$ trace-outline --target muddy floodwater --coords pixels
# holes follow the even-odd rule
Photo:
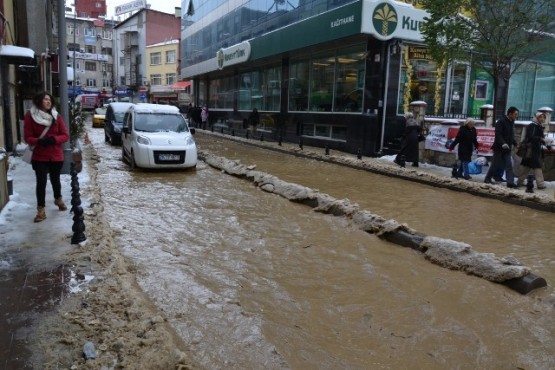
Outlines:
[[[139,284],[191,350],[197,362],[210,369],[555,369],[555,298],[552,285],[555,280],[555,215],[460,193],[234,143],[200,132],[196,136],[200,150],[240,161],[288,181],[320,190],[338,199],[345,198],[374,213],[403,222],[422,233],[467,242],[477,251],[513,256],[548,281],[548,287],[523,296],[501,285],[434,265],[416,251],[383,241],[352,226],[347,219],[314,212],[308,207],[265,192],[247,181],[224,174],[200,161],[195,171],[132,171],[120,161],[121,148],[105,144],[102,129],[88,132],[99,158],[98,181],[102,191],[106,214],[117,244],[136,267]]]

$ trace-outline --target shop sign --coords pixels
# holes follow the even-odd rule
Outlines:
[[[428,48],[424,47],[414,46],[409,46],[408,53],[409,51],[409,59],[412,60],[433,60],[429,52]]]
[[[245,41],[228,48],[223,48],[218,51],[216,56],[218,67],[220,70],[228,66],[243,63],[249,60],[251,52],[251,47],[249,42]]]
[[[252,47],[252,52],[251,59],[255,60],[297,49],[308,47],[351,36],[360,34],[361,26],[362,3],[357,1],[303,20],[280,29],[250,40]]]
[[[426,11],[415,8],[398,2],[386,0],[379,1],[371,0],[364,0],[362,8],[362,21],[361,32],[372,35],[378,39],[383,40],[388,40],[394,38],[415,41],[422,41],[423,39],[420,29],[421,24],[424,22],[424,18],[429,15]]]
[[[68,57],[71,58],[81,59],[88,60],[92,60],[99,61],[108,62],[108,55],[97,54],[91,53],[84,53],[72,51],[68,51]]]
[[[115,7],[115,15],[117,16],[126,13],[141,9],[146,7],[146,1],[144,0],[135,0]]]

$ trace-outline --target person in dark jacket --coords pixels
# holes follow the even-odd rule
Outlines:
[[[517,186],[514,181],[514,176],[511,153],[512,149],[516,144],[514,133],[514,123],[519,114],[519,110],[515,107],[510,107],[507,111],[507,115],[498,120],[495,125],[495,135],[494,144],[492,145],[493,153],[493,157],[492,162],[484,180],[485,183],[492,183],[492,177],[497,176],[499,172],[499,168],[504,164],[506,176],[507,187],[512,188],[516,188]]]
[[[521,164],[522,168],[522,172],[518,178],[517,185],[524,185],[524,181],[530,172],[534,174],[538,190],[539,189],[545,189],[545,184],[542,169],[541,157],[542,155],[542,147],[545,143],[545,137],[543,125],[546,119],[545,114],[538,112],[533,119],[533,122],[528,125],[525,129],[525,138],[522,142],[530,145],[529,155],[525,155],[522,159]]]
[[[34,219],[34,222],[40,222],[46,219],[45,207],[46,187],[48,176],[49,174],[54,196],[54,204],[62,211],[68,210],[62,198],[60,175],[64,160],[64,156],[62,144],[69,140],[68,132],[63,119],[53,106],[53,96],[47,92],[41,92],[34,96],[32,101],[33,105],[30,110],[24,117],[24,139],[27,144],[34,147],[31,164],[36,176],[36,186],[37,214]],[[46,133],[42,135],[45,129]]]
[[[449,149],[452,150],[458,145],[458,154],[459,166],[457,172],[458,177],[462,177],[467,180],[471,179],[469,172],[469,163],[471,163],[473,151],[478,149],[477,134],[475,126],[475,121],[471,118],[467,118],[464,124],[460,127],[457,135],[455,139],[451,144]]]
[[[253,110],[250,114],[248,118],[248,124],[250,129],[251,129],[253,137],[256,133],[256,130],[258,125],[259,125],[260,120],[259,115],[257,108],[253,108]]]
[[[419,138],[421,134],[422,128],[415,119],[413,114],[409,112],[405,114],[405,127],[404,132],[402,138],[401,148],[399,153],[395,159],[395,163],[396,163],[402,166],[401,156],[404,156],[404,162],[412,162],[412,167],[418,167],[419,157]]]

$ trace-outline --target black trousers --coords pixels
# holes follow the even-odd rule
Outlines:
[[[62,196],[61,191],[60,173],[64,162],[46,162],[32,161],[32,167],[35,172],[36,178],[36,191],[37,207],[45,207],[46,187],[49,173],[54,196],[54,198],[59,198]]]

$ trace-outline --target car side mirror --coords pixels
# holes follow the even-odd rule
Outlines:
[[[195,128],[189,128],[190,131],[192,135],[195,135],[196,131]]]

